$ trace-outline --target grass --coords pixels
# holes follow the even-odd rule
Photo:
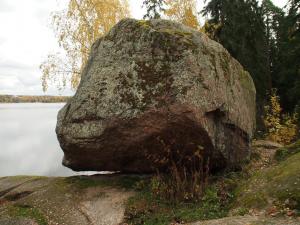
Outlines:
[[[300,140],[294,144],[287,146],[278,150],[275,156],[278,162],[270,167],[258,170],[254,174],[244,171],[218,174],[211,178],[202,198],[198,201],[190,202],[173,202],[167,200],[153,192],[153,179],[149,176],[128,175],[108,176],[78,176],[63,178],[57,178],[55,181],[64,193],[66,189],[75,188],[75,191],[93,187],[110,187],[123,188],[129,190],[133,190],[137,193],[128,200],[125,213],[126,223],[133,225],[156,225],[154,224],[167,225],[174,223],[188,222],[221,218],[227,216],[229,211],[233,210],[238,215],[244,215],[248,213],[250,209],[267,209],[271,206],[278,206],[279,209],[289,208],[295,210],[297,216],[300,210]],[[47,221],[39,209],[26,205],[18,205],[16,204],[9,207],[9,214],[13,217],[22,217],[34,219],[40,225],[47,225]],[[260,155],[254,153],[251,160],[260,160]]]
[[[128,189],[132,189],[136,183],[143,179],[143,176],[133,175],[123,175],[115,177],[113,176],[106,175],[104,176],[80,176],[68,177],[63,179],[63,183],[66,185],[70,185],[71,187],[75,187],[81,189],[100,186],[109,186],[123,188]]]
[[[154,225],[158,224],[163,225],[167,225],[173,222],[191,222],[201,220],[221,218],[227,215],[229,208],[224,205],[226,205],[219,194],[219,189],[215,184],[206,189],[205,193],[201,201],[195,202],[179,202],[177,203],[168,201],[160,198],[152,193],[149,180],[144,180],[142,184],[138,183],[138,193],[129,199],[126,209],[125,215],[127,224],[138,225],[142,224],[147,225]]]
[[[275,206],[280,209],[282,213],[286,213],[286,210],[295,210],[296,215],[300,215],[300,140],[295,143],[278,150],[275,156],[277,162],[271,166],[257,171],[253,174],[248,171],[247,165],[243,171],[220,174],[214,178],[217,182],[223,182],[225,186],[225,192],[231,194],[231,201],[225,204],[232,212],[236,212],[237,215],[244,215],[248,213],[250,209],[267,209],[270,207]],[[260,155],[253,155],[251,160],[260,160]]]
[[[275,155],[275,159],[278,161],[282,161],[289,157],[290,156],[295,154],[299,152],[300,152],[300,141],[299,139],[296,143],[286,146],[277,150]]]
[[[38,223],[40,225],[48,225],[46,218],[43,215],[39,210],[35,208],[28,205],[22,205],[16,204],[9,207],[8,212],[9,216],[16,218],[20,217],[32,219]]]
[[[294,144],[278,150],[277,157],[278,162],[270,167],[258,170],[254,174],[249,172],[246,165],[245,170],[238,172],[224,173],[216,175],[210,179],[210,184],[201,200],[197,202],[185,202],[173,203],[157,197],[151,191],[151,186],[149,186],[149,181],[139,183],[138,194],[131,198],[127,206],[126,213],[127,223],[134,225],[140,224],[151,225],[159,224],[166,225],[175,222],[179,223],[221,218],[226,216],[230,210],[237,215],[247,215],[250,209],[268,209],[269,207],[276,206],[285,214],[285,210],[295,210],[297,216],[299,215],[300,207],[300,140]],[[260,155],[253,155],[251,160],[260,160]],[[281,153],[284,149],[284,154]]]
[[[270,205],[276,205],[281,208],[288,207],[292,209],[300,210],[300,152],[297,153],[294,153],[289,156],[286,154],[281,154],[280,159],[281,161],[276,165],[258,172],[248,180],[238,187],[236,195],[237,195],[237,199],[234,206],[242,206],[249,209],[252,208],[264,208]],[[299,141],[294,147],[297,145],[299,146]],[[292,145],[287,148],[291,149]]]

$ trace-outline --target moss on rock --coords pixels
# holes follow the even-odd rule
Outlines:
[[[226,216],[229,210],[229,205],[224,204],[225,202],[220,193],[220,188],[216,183],[212,183],[205,191],[204,195],[200,201],[170,201],[156,194],[154,190],[153,183],[150,179],[145,179],[138,183],[135,187],[137,193],[128,200],[125,215],[125,222],[131,225],[138,225],[142,224],[147,225],[167,225],[175,223],[184,224],[188,222],[192,222],[202,220],[221,218]]]
[[[290,156],[300,152],[300,141],[299,139],[296,143],[286,146],[277,150],[275,154],[275,158],[277,161],[281,161],[285,159]]]
[[[38,209],[29,205],[24,205],[16,204],[7,208],[9,217],[18,218],[25,218],[32,219],[40,225],[48,225],[48,223],[45,217],[42,212]]]
[[[124,19],[114,26],[109,33],[95,44],[89,60],[82,74],[82,79],[76,94],[59,113],[56,132],[58,139],[65,154],[63,164],[76,171],[120,171],[126,173],[150,173],[166,166],[159,165],[148,156],[163,155],[165,147],[157,141],[160,137],[174,151],[181,151],[182,155],[195,151],[198,145],[204,146],[206,151],[211,155],[211,167],[237,167],[250,157],[250,147],[249,142],[253,136],[255,124],[255,88],[248,73],[242,77],[242,82],[238,81],[243,68],[221,45],[208,38],[205,34],[178,23],[166,20],[156,19],[150,21],[129,19]],[[192,132],[179,133],[183,130],[194,130]],[[225,162],[220,165],[220,161]]]
[[[253,92],[254,91],[255,93],[255,88],[253,80],[252,80],[250,75],[247,71],[243,70],[242,69],[240,76],[240,81],[243,87],[244,88],[249,91]]]
[[[287,206],[292,209],[300,209],[300,152],[298,152],[283,161],[272,167],[263,170],[258,172],[252,177],[239,187],[237,191],[237,199],[235,205],[237,206],[241,206],[248,208],[263,208],[274,205],[281,207]]]

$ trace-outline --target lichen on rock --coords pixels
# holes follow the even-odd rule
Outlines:
[[[235,167],[248,158],[250,152],[249,147],[255,127],[255,88],[252,80],[248,73],[242,67],[221,45],[211,40],[204,34],[178,23],[165,20],[158,20],[142,21],[131,19],[124,19],[114,26],[108,34],[100,39],[93,45],[88,63],[82,73],[82,78],[78,89],[75,95],[58,114],[57,133],[58,139],[65,154],[63,164],[75,170],[89,170],[135,172],[140,173],[151,172],[161,166],[151,160],[147,155],[155,155],[159,158],[165,154],[165,145],[170,146],[171,151],[177,151],[181,154],[190,154],[201,145],[210,159],[212,169],[216,168]]]

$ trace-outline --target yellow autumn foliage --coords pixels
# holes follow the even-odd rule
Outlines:
[[[71,87],[75,89],[78,85],[80,80],[80,73],[88,59],[90,49],[95,40],[109,31],[113,25],[123,18],[129,16],[129,8],[127,0],[69,0],[68,7],[66,10],[54,12],[52,16],[52,25],[58,39],[59,45],[65,50],[65,54],[63,55],[57,53],[49,54],[47,59],[39,66],[43,73],[42,80],[43,91],[46,91],[48,87],[49,82],[53,82],[57,84],[58,88],[64,88],[70,81]]]
[[[270,94],[269,104],[265,107],[266,115],[264,119],[265,127],[266,125],[267,131],[266,138],[269,140],[277,142],[286,145],[286,144],[290,144],[295,138],[297,134],[297,114],[295,113],[291,115],[287,114],[284,114],[280,105],[280,100],[276,93],[276,90],[273,90],[271,96]]]
[[[200,25],[197,16],[196,1],[194,0],[166,0],[166,4],[167,8],[164,12],[167,17],[171,19],[195,29],[198,30],[200,29]]]
[[[206,21],[204,25],[200,28],[200,32],[201,31],[207,35],[209,37],[214,40],[218,40],[217,34],[219,31],[221,27],[221,24],[219,23],[217,24],[211,23],[207,21]]]

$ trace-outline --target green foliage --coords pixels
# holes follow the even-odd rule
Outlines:
[[[263,116],[263,106],[266,99],[266,94],[271,88],[271,84],[270,67],[268,53],[268,44],[266,36],[265,27],[262,8],[258,4],[258,0],[210,0],[202,12],[204,16],[206,16],[210,18],[205,24],[203,29],[211,38],[220,43],[227,49],[232,56],[238,60],[245,69],[245,70],[249,72],[254,82],[256,88],[257,116],[257,130],[264,130],[262,114]]]
[[[116,177],[114,176],[109,177],[109,175],[104,175],[106,176],[80,176],[68,177],[62,180],[63,183],[72,187],[77,187],[75,188],[83,189],[91,187],[104,186],[111,186],[123,188],[128,189],[132,189],[136,184],[137,183],[144,178],[143,176],[131,175],[124,175]]]
[[[126,216],[126,223],[134,225],[138,225],[142,224],[147,225],[154,225],[158,224],[163,225],[167,225],[173,222],[190,222],[200,220],[221,218],[227,215],[228,211],[228,208],[225,203],[220,194],[220,187],[213,185],[209,186],[205,191],[203,196],[199,202],[171,202],[161,198],[152,192],[154,183],[149,180],[138,185],[138,193],[129,200],[125,214]],[[143,189],[139,189],[142,185]]]
[[[299,152],[292,155],[284,160],[279,162],[278,164],[269,168],[259,171],[253,176],[249,179],[243,182],[238,188],[236,192],[237,197],[235,201],[234,206],[242,206],[247,209],[260,208],[276,205],[280,208],[284,209],[284,208],[288,207],[291,209],[300,209],[300,163],[299,165],[300,158],[300,154]],[[295,146],[299,146],[299,141]]]
[[[159,19],[161,17],[160,12],[164,11],[163,4],[164,6],[165,2],[164,0],[144,0],[143,3],[143,7],[145,7],[147,11],[148,12],[144,15],[144,19]]]
[[[277,49],[278,54],[277,57],[278,58],[274,68],[273,80],[273,84],[278,90],[278,92],[281,98],[281,103],[284,109],[285,110],[291,112],[295,109],[295,106],[300,104],[300,59],[299,61],[300,55],[300,15],[299,9],[300,5],[299,0],[290,0],[288,5],[286,6],[287,14],[283,16],[281,20],[278,28]]]
[[[247,208],[241,207],[239,208],[238,209],[237,213],[239,216],[243,216],[247,214],[248,214],[249,210]]]
[[[207,23],[210,28],[206,30],[212,38],[221,43],[244,67],[251,75],[256,86],[258,102],[260,102],[266,98],[266,91],[270,89],[270,84],[271,84],[269,67],[267,55],[267,42],[265,34],[265,28],[262,11],[256,0],[244,0],[240,1],[224,0],[210,0],[202,12],[205,16],[211,16]]]
[[[277,150],[275,154],[275,159],[278,161],[282,161],[289,157],[290,156],[296,154],[300,152],[300,140],[299,140],[293,144],[286,146]]]
[[[20,217],[32,219],[36,221],[39,225],[46,225],[48,224],[46,219],[41,212],[37,209],[28,205],[21,205],[17,204],[10,207],[9,208],[8,212],[9,216],[14,217]]]
[[[268,53],[267,51],[269,62],[271,75],[272,79],[275,75],[275,66],[279,63],[278,58],[279,51],[278,50],[278,39],[280,38],[280,34],[279,29],[281,25],[284,15],[284,14],[283,10],[277,7],[273,4],[271,0],[263,0],[262,3],[262,9],[265,26],[266,32],[266,36],[268,43]]]
[[[242,0],[238,1],[224,0],[210,0],[204,9],[202,13],[211,17],[204,25],[204,30],[210,37],[219,42],[240,62],[251,75],[254,81],[257,92],[257,101],[258,105],[257,109],[258,129],[263,130],[264,128],[261,117],[264,111],[262,106],[265,104],[266,94],[272,87],[277,89],[284,112],[294,113],[296,106],[300,104],[300,22],[300,0],[289,0],[284,9],[280,9],[273,4],[271,0],[263,0],[260,7],[257,0]]]

